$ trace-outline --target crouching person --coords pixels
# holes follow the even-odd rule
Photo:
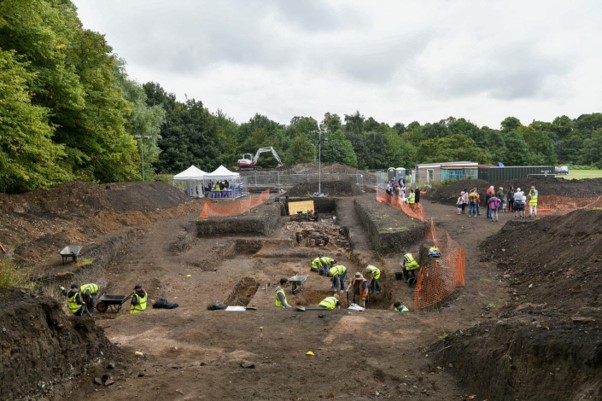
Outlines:
[[[334,296],[329,296],[324,299],[319,303],[319,307],[324,309],[333,310],[336,308],[340,309],[339,295],[337,294],[332,295]]]
[[[142,312],[146,310],[148,294],[141,286],[142,285],[137,284],[134,288],[134,293],[131,300],[130,314],[137,314]]]

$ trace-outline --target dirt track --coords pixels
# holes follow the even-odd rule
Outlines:
[[[580,325],[562,336],[581,341],[580,355],[569,357],[589,364],[580,378],[590,385],[576,400],[596,400],[602,386],[591,385],[590,373],[601,366],[600,299],[588,295],[600,293],[600,234],[599,212],[586,217],[576,214],[581,226],[578,230],[554,220],[515,222],[511,214],[500,214],[500,223],[491,223],[483,217],[472,219],[457,215],[454,206],[422,200],[427,214],[466,249],[466,285],[452,302],[436,312],[415,312],[412,307],[412,289],[393,279],[399,261],[396,256],[383,257],[373,254],[353,208],[353,197],[341,197],[337,202],[337,225],[348,228],[350,243],[332,241],[323,249],[296,245],[295,227],[282,222],[281,228],[269,238],[246,236],[196,237],[194,224],[201,206],[197,203],[182,203],[173,196],[174,207],[150,212],[104,212],[86,221],[72,219],[68,229],[59,232],[66,237],[86,226],[95,235],[96,253],[100,254],[119,238],[124,250],[105,271],[81,269],[80,277],[101,283],[110,294],[128,294],[135,283],[141,283],[149,292],[152,301],[162,297],[181,306],[172,310],[148,309],[143,315],[133,316],[122,310],[119,314],[95,314],[95,320],[122,352],[114,353],[73,387],[67,399],[160,400],[274,399],[295,400],[334,399],[484,400],[557,399],[552,385],[540,386],[548,376],[527,385],[527,391],[520,394],[481,394],[473,388],[478,380],[467,381],[470,369],[495,372],[497,360],[487,360],[512,340],[512,334],[489,343],[491,325],[508,316],[523,319],[524,307],[530,319],[536,318],[539,330],[570,322],[570,314],[576,314]],[[365,267],[354,264],[364,259],[383,268],[385,292],[374,308],[361,313],[340,310],[331,312],[274,309],[274,287],[279,278],[300,274],[311,274],[299,296],[286,295],[292,304],[314,305],[330,293],[328,279],[309,273],[309,261],[320,253],[329,253],[349,268],[350,274]],[[566,236],[576,247],[566,251],[561,258],[575,259],[577,254],[590,255],[583,259],[587,281],[577,270],[566,273],[575,280],[569,296],[558,296],[545,286],[521,287],[545,281],[531,259],[514,257],[509,264],[495,256],[508,250],[521,255],[549,231],[557,231],[545,241],[551,245],[545,252],[554,260],[554,240]],[[43,249],[55,244],[44,234],[29,246],[40,260],[37,267],[55,275],[66,268],[59,264],[56,255],[42,259]],[[257,306],[257,311],[238,312],[208,311],[207,305],[218,300]],[[10,235],[26,239],[25,227],[39,226],[35,215],[28,214],[28,220],[19,220],[22,228]],[[397,314],[386,309],[397,298],[412,309],[408,314]],[[108,373],[116,383],[106,387],[93,384],[94,378]],[[573,362],[553,360],[565,375],[574,373]],[[478,383],[485,393],[491,387],[490,375]],[[568,308],[572,297],[588,309]],[[21,204],[13,200],[2,205],[5,212]],[[555,306],[556,298],[564,300],[566,312]],[[587,249],[577,247],[584,237],[590,239]],[[548,338],[542,337],[537,347],[547,347]],[[107,369],[108,358],[116,362],[116,369]],[[514,230],[530,243],[515,240]],[[477,246],[489,236],[484,252]],[[58,220],[50,220],[52,228],[60,227]],[[310,349],[316,356],[305,356]],[[419,242],[411,250],[418,251]]]
[[[274,284],[280,277],[300,273],[307,274],[309,258],[289,262],[286,257],[270,258],[269,251],[261,250],[262,256],[228,254],[230,237],[207,240],[193,238],[188,250],[178,255],[169,252],[169,244],[179,235],[183,235],[195,215],[153,224],[118,265],[111,267],[108,277],[110,293],[127,293],[134,282],[142,282],[152,296],[165,298],[180,305],[176,310],[150,310],[142,316],[133,317],[123,313],[116,316],[97,316],[97,323],[104,327],[109,338],[129,354],[140,351],[146,355],[128,375],[120,378],[114,386],[90,393],[95,387],[89,379],[73,399],[86,392],[91,400],[104,399],[127,400],[136,395],[149,400],[176,399],[277,399],[311,400],[321,398],[352,399],[460,399],[464,392],[456,386],[454,378],[438,368],[428,355],[427,347],[438,338],[494,316],[483,307],[493,302],[502,305],[507,294],[492,265],[477,263],[476,248],[478,241],[499,228],[482,220],[464,220],[460,223],[452,208],[426,202],[428,214],[436,214],[443,227],[450,225],[450,231],[467,249],[467,287],[454,306],[435,312],[397,314],[387,310],[368,310],[364,314],[343,310],[331,312],[299,312],[273,308]],[[259,309],[242,313],[206,310],[206,305],[218,299],[225,300],[242,277],[251,277],[260,287],[249,303]],[[315,304],[328,293],[329,282],[324,278],[312,274],[300,296]],[[339,224],[352,228],[351,238],[362,241],[356,246],[366,253],[365,238],[359,233],[353,233],[359,227],[348,202],[343,201]],[[411,290],[401,282],[389,281],[396,299],[401,299],[411,307]],[[284,228],[265,246],[274,250],[289,246],[290,234]],[[390,257],[383,267],[391,278],[400,260]],[[344,251],[331,249],[352,272],[360,268],[346,261]],[[256,366],[245,370],[240,365],[245,360]],[[315,353],[315,358],[304,355],[309,349]],[[289,301],[296,304],[299,300],[289,294]]]

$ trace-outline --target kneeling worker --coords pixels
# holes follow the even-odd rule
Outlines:
[[[82,299],[80,292],[80,287],[76,284],[72,284],[68,292],[64,287],[60,287],[62,291],[63,295],[67,297],[68,303],[69,314],[72,314],[76,316],[81,317],[85,311],[84,306],[85,305]]]
[[[335,295],[327,297],[324,299],[319,303],[319,307],[324,309],[333,310],[336,308],[340,308],[339,296],[340,295],[336,294]]]
[[[393,305],[393,310],[397,312],[409,312],[409,309],[399,301],[396,301]]]
[[[281,278],[280,281],[280,285],[276,287],[275,294],[275,306],[281,308],[289,308],[291,307],[288,303],[286,299],[285,293],[283,287],[287,285],[288,281],[286,278]]]
[[[80,292],[84,302],[86,303],[87,309],[89,313],[93,312],[95,302],[95,298],[98,293],[99,289],[98,285],[94,283],[83,284],[80,288]]]
[[[146,310],[148,294],[138,283],[134,288],[134,293],[131,300],[130,314],[137,314]]]

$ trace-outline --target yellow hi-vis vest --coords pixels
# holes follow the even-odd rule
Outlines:
[[[144,311],[146,309],[147,303],[148,293],[145,293],[144,298],[137,294],[134,294],[133,297],[137,297],[138,299],[138,303],[136,304],[132,304],[130,310],[130,314],[137,314]]]
[[[406,253],[404,256],[405,261],[406,259],[405,269],[408,270],[414,270],[420,268],[419,264],[417,263],[411,254],[412,253]]]
[[[79,311],[79,310],[82,306],[82,304],[78,304],[77,301],[78,292],[76,292],[72,297],[68,298],[68,304],[69,312],[70,314],[74,314]]]
[[[330,310],[334,310],[335,309],[338,302],[338,300],[336,297],[332,296],[326,298],[320,302],[319,306]]]
[[[379,280],[381,274],[380,270],[376,267],[372,265],[368,265],[367,268],[372,275],[375,280]]]
[[[88,283],[90,284],[85,284],[80,287],[80,291],[83,295],[84,294],[87,292],[85,291],[89,291],[90,295],[95,295],[98,293],[99,287],[98,285],[93,283]]]
[[[329,270],[329,272],[332,277],[336,277],[341,275],[347,271],[346,267],[342,265],[336,265]]]
[[[408,203],[410,204],[414,204],[415,202],[415,194],[414,192],[410,192],[408,199]]]
[[[321,270],[319,269],[323,268],[322,262],[322,258],[320,257],[316,257],[312,262],[311,266],[311,270],[316,271]]]
[[[281,287],[280,289],[276,291],[276,295],[275,306],[278,307],[284,307],[284,306],[281,302],[278,296],[279,293],[281,293],[284,298],[285,303],[286,301],[286,299],[284,290]]]
[[[529,198],[530,196],[529,202],[529,206],[537,206],[538,196],[538,191],[531,191],[533,192],[529,192]]]

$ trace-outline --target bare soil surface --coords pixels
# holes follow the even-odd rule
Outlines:
[[[202,203],[191,202],[166,184],[136,184],[107,196],[111,188],[78,183],[85,189],[48,191],[20,197],[2,196],[0,239],[26,268],[41,276],[68,277],[73,280],[100,283],[107,294],[129,294],[137,282],[149,291],[149,308],[143,314],[95,313],[93,319],[117,349],[90,357],[97,359],[90,369],[76,374],[62,399],[115,400],[314,400],[318,399],[363,400],[392,399],[423,400],[599,400],[602,346],[600,326],[600,211],[577,211],[574,217],[549,217],[516,223],[512,214],[500,214],[500,223],[456,214],[456,208],[433,195],[434,201],[422,198],[426,214],[466,249],[466,284],[447,305],[434,311],[415,311],[412,305],[413,289],[394,279],[400,256],[374,254],[353,206],[354,198],[374,195],[337,194],[337,210],[318,223],[292,223],[284,216],[271,236],[235,235],[198,238],[195,229]],[[370,262],[383,269],[383,289],[365,312],[280,309],[274,307],[274,291],[280,277],[309,275],[298,296],[285,289],[290,304],[314,306],[331,293],[329,280],[309,271],[310,260],[325,253],[348,267],[349,277]],[[85,249],[96,249],[90,265],[62,265],[57,253],[63,245],[79,240]],[[230,305],[256,306],[257,310],[238,312],[207,310],[217,299]],[[175,309],[154,309],[150,306],[160,297],[180,306]],[[397,299],[410,308],[410,313],[393,313],[388,307]],[[4,356],[16,348],[3,333],[0,344]],[[18,379],[32,383],[39,373],[33,368]],[[17,321],[29,319],[28,312],[4,314]],[[549,369],[566,390],[557,394]],[[117,253],[104,265],[100,258],[108,249]],[[102,341],[90,336],[91,349],[103,349]],[[40,362],[65,366],[40,354]],[[111,385],[94,383],[94,379],[110,377]],[[581,184],[575,184],[574,193],[587,192]],[[410,251],[418,253],[420,241],[410,245]],[[546,369],[538,373],[533,363],[542,363]],[[65,304],[52,288],[47,293]],[[46,399],[58,399],[57,393],[50,393]],[[524,349],[525,338],[535,338]],[[579,373],[576,362],[587,366]],[[343,294],[343,308],[349,303]],[[516,392],[507,391],[516,383]],[[312,230],[323,234],[314,238]]]

